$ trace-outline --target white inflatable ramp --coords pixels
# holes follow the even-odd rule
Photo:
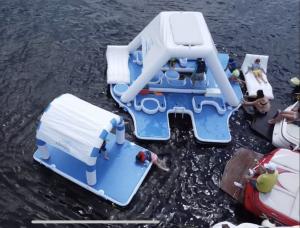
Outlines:
[[[261,55],[247,54],[246,55],[244,61],[241,68],[245,78],[245,81],[249,97],[251,97],[255,98],[257,95],[257,90],[263,90],[265,96],[269,98],[270,99],[274,99],[274,97],[272,87],[268,80],[266,73],[267,73],[268,56]],[[260,64],[261,66],[265,73],[261,72],[265,81],[267,81],[267,83],[262,82],[260,83],[257,81],[250,68],[256,59],[260,59]]]
[[[110,84],[126,83],[126,84],[130,83],[130,74],[128,66],[129,53],[128,52],[128,46],[116,46],[109,45],[107,48],[106,56],[107,60],[107,83]]]

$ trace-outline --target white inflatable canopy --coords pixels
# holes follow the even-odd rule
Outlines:
[[[52,101],[42,116],[40,121],[40,125],[37,131],[37,139],[42,140],[48,144],[53,146],[73,156],[89,165],[93,165],[95,161],[95,158],[90,157],[93,148],[100,148],[103,142],[103,140],[99,137],[103,131],[109,132],[113,128],[111,121],[120,121],[120,117],[112,113],[95,106],[76,97],[70,94],[64,94]]]
[[[136,36],[128,46],[128,51],[132,53],[140,47],[142,47],[143,61],[143,67],[141,75],[137,79],[121,97],[122,102],[127,102],[132,100],[136,95],[152,78],[170,58],[185,58],[192,59],[203,58],[212,72],[217,83],[225,97],[226,101],[233,106],[237,106],[239,101],[230,84],[219,60],[217,51],[210,33],[202,13],[198,12],[178,12],[162,12],[153,19],[144,29],[141,33]]]

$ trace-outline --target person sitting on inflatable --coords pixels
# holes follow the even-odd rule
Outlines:
[[[110,160],[109,159],[106,147],[107,141],[108,140],[104,140],[99,150],[99,152],[103,154],[103,155],[106,160]]]
[[[263,72],[265,73],[264,69],[263,69],[260,64],[260,60],[261,59],[257,58],[250,68],[252,70],[253,74],[255,77],[258,83],[261,84],[261,80],[262,81],[265,83],[267,83],[267,81],[265,81],[262,75],[262,71]]]
[[[264,166],[259,166],[262,170],[258,173],[262,173],[256,178],[253,178],[253,175],[257,173],[252,170],[248,170],[252,172],[250,172],[250,176],[245,177],[247,181],[248,182],[258,191],[264,193],[272,192],[271,191],[277,182],[278,177],[278,173],[276,164],[275,164],[271,162],[264,164]],[[243,185],[237,182],[234,182],[234,185],[238,187],[243,188]]]
[[[197,66],[198,67],[196,67],[194,72],[192,73],[191,80],[194,86],[196,81],[200,81],[204,80],[204,75],[207,71],[207,67],[205,61],[204,62],[203,58],[199,58],[196,60]]]
[[[298,101],[297,105],[290,110],[288,111],[284,111],[278,110],[278,111],[274,118],[273,118],[269,120],[268,121],[269,124],[274,124],[283,120],[284,119],[286,119],[288,123],[291,123],[296,121],[300,121],[300,105]]]
[[[234,69],[236,70],[232,70],[234,71],[232,72],[230,78],[229,76],[229,80],[233,82],[237,82],[241,84],[246,82],[244,82],[244,81],[239,78],[240,74],[240,71],[238,69]]]
[[[229,58],[229,60],[227,66],[226,65],[225,72],[228,68],[231,74],[229,78],[230,81],[232,82],[236,82],[241,84],[245,83],[244,81],[240,79],[240,71],[237,67],[237,65],[234,59],[233,58]]]
[[[270,110],[271,106],[270,102],[268,98],[264,96],[263,90],[258,90],[257,93],[257,98],[256,100],[251,102],[247,101],[244,100],[243,103],[244,106],[252,106],[261,114],[265,114]]]
[[[136,160],[140,162],[144,163],[148,161],[148,162],[152,162],[154,164],[159,168],[167,172],[169,171],[169,168],[166,167],[165,160],[160,160],[156,154],[147,150],[148,151],[139,151],[137,155],[136,156]]]
[[[225,69],[225,72],[228,68],[230,72],[233,73],[233,71],[237,69],[237,65],[234,59],[233,58],[229,58],[228,64],[227,65]]]

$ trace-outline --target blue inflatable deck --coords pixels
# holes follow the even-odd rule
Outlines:
[[[175,70],[179,71],[178,78],[167,78],[163,71],[154,76],[144,89],[135,97],[134,101],[125,104],[121,102],[120,97],[125,90],[129,87],[124,84],[111,84],[111,92],[112,96],[120,106],[130,113],[133,119],[135,127],[135,134],[138,138],[148,140],[167,140],[170,138],[169,113],[188,114],[191,118],[194,130],[195,136],[198,140],[205,142],[213,142],[226,143],[231,141],[231,137],[229,127],[229,119],[232,114],[239,107],[232,107],[226,103],[223,94],[214,94],[219,88],[209,68],[203,81],[198,81],[193,84],[191,77],[191,73],[196,65],[195,61],[192,60],[187,62],[188,70],[184,72],[184,67],[180,68],[180,64],[176,63]],[[130,84],[136,80],[141,73],[142,65],[135,63],[134,56],[130,54],[128,65],[130,73]],[[231,85],[238,99],[242,99],[243,95],[239,84],[231,81]],[[225,70],[229,59],[228,54],[222,54],[218,53],[219,60]],[[169,70],[168,66],[164,65],[162,70]],[[228,77],[231,73],[227,71]]]
[[[40,121],[36,134],[37,149],[33,156],[34,159],[43,165],[69,180],[94,193],[121,206],[125,206],[129,203],[152,166],[152,162],[147,161],[146,163],[136,162],[136,156],[139,151],[147,150],[125,139],[125,127],[123,118],[115,114],[100,108],[78,98],[70,94],[63,94],[51,102],[41,117]]]
[[[145,149],[137,145],[126,140],[125,143],[120,145],[116,143],[114,135],[109,134],[107,138],[107,143],[106,147],[107,149],[109,160],[104,159],[103,155],[99,154],[98,160],[96,165],[97,179],[96,185],[92,186],[88,185],[85,174],[86,168],[86,164],[70,155],[52,146],[48,145],[48,150],[51,156],[48,160],[42,159],[41,151],[37,150],[34,154],[34,159],[43,165],[69,180],[94,193],[95,194],[113,202],[121,206],[125,206],[129,203],[141,184],[151,167],[152,163],[144,163],[146,164],[137,163],[135,157],[138,152]]]

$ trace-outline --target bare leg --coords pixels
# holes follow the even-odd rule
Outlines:
[[[269,125],[270,124],[274,124],[281,121],[283,119],[281,115],[281,113],[279,113],[275,118],[268,120]]]
[[[259,81],[259,76],[257,72],[253,72],[253,73],[255,77],[255,78],[260,85],[261,83],[260,79]]]
[[[288,111],[287,112],[283,111],[284,112],[281,112],[274,118],[268,121],[269,124],[274,124],[281,121],[282,121],[285,117],[288,122],[293,122],[295,120],[294,113],[292,113]]]
[[[102,154],[103,152],[104,159],[109,160],[108,154],[107,151],[103,151]]]
[[[167,172],[171,171],[170,170],[166,165],[166,162],[164,158],[163,160],[157,159],[157,161],[155,163],[156,166],[161,169]]]
[[[264,83],[267,84],[268,83],[263,77],[263,75],[261,78]]]
[[[295,114],[290,112],[285,112],[284,110],[281,114],[282,118],[284,118],[288,121],[286,122],[292,122],[296,120],[295,118]]]
[[[266,84],[267,84],[267,81],[265,80],[264,79],[261,71],[260,73],[259,71],[258,75],[261,80]]]

